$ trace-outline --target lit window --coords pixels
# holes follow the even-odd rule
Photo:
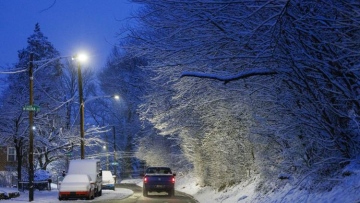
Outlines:
[[[16,161],[16,151],[14,147],[8,147],[7,150],[7,160],[8,162],[12,162]]]

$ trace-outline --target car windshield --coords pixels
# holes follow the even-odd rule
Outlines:
[[[172,174],[171,170],[169,169],[171,168],[161,167],[150,167],[152,168],[148,168],[146,171],[146,173],[151,174]]]

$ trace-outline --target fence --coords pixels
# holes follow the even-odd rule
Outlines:
[[[49,181],[34,181],[34,189],[43,190],[51,190],[51,182]],[[29,182],[27,181],[19,181],[19,191],[29,190],[27,189],[29,189]]]

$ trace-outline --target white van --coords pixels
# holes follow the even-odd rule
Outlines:
[[[112,175],[111,171],[104,170],[103,172],[102,170],[102,189],[106,189],[115,190],[115,177],[117,176],[113,175]]]
[[[98,159],[80,159],[76,160],[70,160],[68,172],[67,174],[86,174],[90,176],[93,182],[94,181],[95,183],[95,196],[101,196],[102,194],[102,173],[100,165],[100,160]]]

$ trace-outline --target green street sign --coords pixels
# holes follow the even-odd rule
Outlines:
[[[26,111],[36,111],[36,112],[40,111],[40,106],[36,105],[27,105],[23,107],[23,110]]]
[[[120,164],[116,162],[112,162],[111,165],[112,165],[116,166]]]

